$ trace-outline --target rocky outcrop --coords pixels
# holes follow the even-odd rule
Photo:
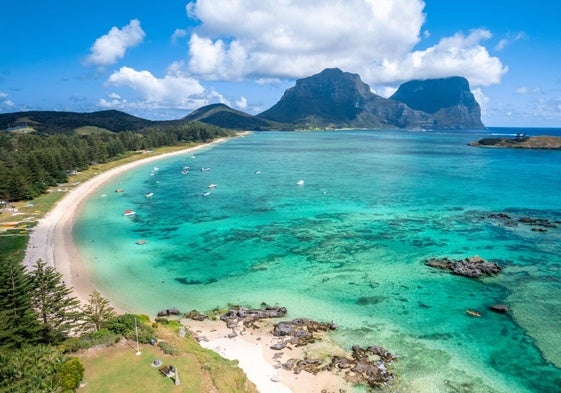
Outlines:
[[[551,229],[557,229],[561,224],[561,220],[554,220],[546,218],[541,218],[525,216],[515,217],[506,213],[492,213],[482,217],[483,218],[492,220],[498,222],[501,226],[510,227],[514,227],[521,225],[530,227],[530,230],[534,232],[546,232]]]
[[[514,148],[527,149],[557,150],[561,149],[561,137],[551,136],[528,136],[524,134],[518,134],[511,138],[499,138],[493,137],[485,138],[469,143],[470,146],[481,147]]]
[[[175,308],[170,308],[159,311],[157,314],[158,317],[173,316],[177,316],[181,314],[179,310]]]
[[[452,260],[446,257],[442,258],[431,258],[426,260],[425,264],[431,267],[449,271],[456,275],[472,278],[478,278],[482,276],[492,276],[498,274],[502,269],[498,264],[486,261],[478,256],[471,257],[459,260]]]
[[[310,349],[310,345],[323,339],[323,335],[338,328],[333,322],[320,322],[304,318],[298,318],[288,321],[281,321],[273,325],[271,333],[278,341],[271,343],[270,348],[276,351],[272,360],[275,368],[282,368],[298,374],[304,371],[314,374],[325,371],[339,375],[351,383],[366,385],[378,388],[390,382],[394,377],[390,370],[392,363],[397,358],[384,348],[377,346],[371,346],[364,348],[360,346],[353,346],[351,352],[342,357],[340,348],[334,348],[335,354],[325,353],[326,349],[322,347],[321,357],[314,357],[314,351]],[[247,334],[247,328],[258,329],[262,328],[258,322],[265,319],[285,317],[288,310],[283,307],[266,307],[259,309],[254,309],[242,307],[233,307],[219,317],[233,331],[226,337],[233,338],[241,334]],[[293,356],[283,360],[285,354],[284,349]],[[202,314],[194,310],[188,315],[197,316]],[[207,341],[206,337],[194,336],[199,341]],[[299,358],[296,352],[305,354]],[[302,351],[294,351],[299,347]]]

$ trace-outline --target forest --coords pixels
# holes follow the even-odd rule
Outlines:
[[[0,201],[6,203],[32,199],[46,192],[48,188],[67,181],[70,173],[86,169],[92,165],[103,163],[120,158],[127,153],[186,143],[207,142],[216,138],[231,135],[229,131],[207,124],[196,122],[179,122],[154,123],[137,131],[123,131],[118,133],[107,131],[98,132],[82,135],[75,133],[23,133],[0,131]]]

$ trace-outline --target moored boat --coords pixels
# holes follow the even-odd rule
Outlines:
[[[133,216],[137,213],[133,210],[128,209],[123,212],[124,217],[125,216]]]
[[[473,310],[467,309],[466,312],[468,314],[475,317],[479,317],[482,315],[478,312]]]

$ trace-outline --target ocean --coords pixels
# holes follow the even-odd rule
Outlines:
[[[155,316],[156,311],[174,306],[182,311],[207,310],[233,303],[257,307],[262,303],[288,307],[288,318],[305,317],[338,323],[333,339],[349,349],[353,344],[382,346],[399,357],[393,368],[396,378],[389,392],[561,392],[561,151],[472,148],[467,143],[491,135],[525,132],[536,135],[536,130],[498,129],[470,131],[349,130],[345,131],[254,133],[189,154],[164,159],[127,172],[99,189],[86,203],[72,234],[97,288],[118,307]],[[505,268],[498,276],[475,280],[426,267],[424,260],[431,257],[467,258],[476,255]],[[505,316],[487,310],[493,304],[506,304],[510,310]],[[530,225],[526,217],[548,223],[549,227]],[[480,318],[466,314],[467,309],[479,311]],[[137,214],[122,215],[128,208]]]

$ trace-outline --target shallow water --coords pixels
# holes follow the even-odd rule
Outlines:
[[[87,262],[96,286],[119,307],[155,314],[160,309],[170,307],[205,310],[231,303],[257,306],[262,302],[288,307],[290,317],[304,316],[339,323],[336,339],[343,345],[381,345],[399,356],[394,369],[398,376],[391,391],[408,392],[555,392],[561,391],[561,244],[561,226],[537,233],[528,225],[510,223],[487,217],[493,213],[506,213],[515,220],[524,216],[561,222],[561,152],[472,148],[467,143],[484,135],[480,132],[341,131],[310,133],[256,133],[201,151],[159,161],[129,172],[103,187],[88,201],[74,230],[74,238]],[[500,276],[476,281],[429,269],[421,262],[431,256],[467,257],[475,254],[506,267]],[[498,303],[510,305],[510,315],[498,315],[486,310],[489,305]],[[465,309],[479,310],[481,318],[467,316]],[[123,217],[125,208],[137,211],[135,217]],[[134,243],[141,238],[149,241],[144,246]],[[189,174],[180,174],[184,166],[191,167]]]

